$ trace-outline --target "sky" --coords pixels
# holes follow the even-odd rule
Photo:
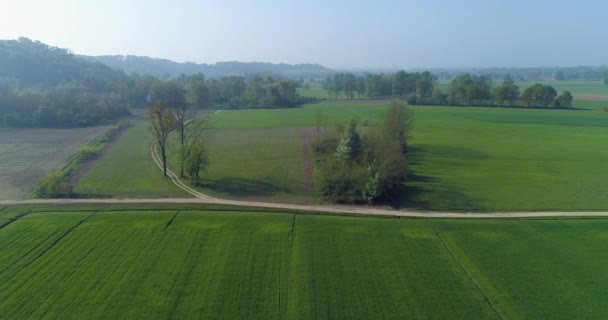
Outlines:
[[[608,65],[608,18],[608,0],[416,0],[378,0],[374,1],[354,0],[303,0],[297,1],[281,0],[171,0],[0,0],[0,39],[15,39],[22,36],[87,55],[138,55],[169,59],[181,62],[214,63],[218,61],[254,61],[280,63],[317,63],[334,68],[448,68],[471,67],[514,67]]]

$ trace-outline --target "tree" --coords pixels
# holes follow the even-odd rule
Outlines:
[[[604,72],[603,74],[604,84],[607,85],[608,85],[608,72]]]
[[[554,107],[560,108],[568,108],[572,107],[573,97],[570,91],[564,91],[561,95],[556,98],[554,102]]]
[[[382,126],[384,139],[388,141],[394,141],[400,145],[402,152],[405,152],[407,145],[408,131],[409,133],[411,122],[411,115],[406,104],[396,101],[392,101],[387,111],[384,122]]]
[[[557,96],[557,91],[551,86],[545,85],[544,87],[543,85],[540,94],[540,98],[543,106],[548,107],[552,106],[554,103],[554,101]]]
[[[361,151],[361,138],[357,130],[356,122],[352,120],[348,128],[343,134],[339,145],[336,150],[336,156],[343,161],[350,163],[354,162],[358,157]]]
[[[429,71],[425,71],[418,75],[416,82],[416,94],[420,97],[430,97],[432,94],[434,85],[436,81],[436,77],[432,75]]]
[[[209,163],[207,154],[206,150],[202,141],[195,141],[191,146],[189,150],[189,154],[186,161],[186,165],[188,169],[188,173],[192,184],[196,186],[200,185],[200,175],[201,171],[207,167]]]
[[[512,79],[508,78],[503,81],[503,83],[499,86],[495,87],[493,91],[494,100],[500,105],[504,105],[505,101],[508,101],[511,106],[514,102],[518,99],[520,95],[519,88]]]
[[[192,82],[188,88],[188,96],[190,100],[193,104],[199,108],[205,108],[209,106],[210,102],[210,98],[209,89],[207,85],[202,81],[199,80]]]
[[[207,118],[198,118],[200,119],[193,120],[187,127],[185,131],[185,141],[184,145],[181,145],[178,152],[178,160],[180,167],[184,167],[187,171],[193,184],[198,184],[200,181],[199,175],[201,170],[205,168],[208,164],[207,154],[204,145],[204,136],[209,128]]]
[[[158,102],[156,105],[148,109],[146,119],[149,123],[149,128],[161,152],[161,159],[163,167],[163,174],[167,177],[167,161],[166,157],[167,141],[170,133],[174,127],[176,122],[174,116],[162,102]]]
[[[157,88],[157,98],[159,101],[163,101],[163,105],[167,106],[169,111],[171,112],[175,128],[179,136],[180,148],[182,153],[185,146],[185,132],[189,122],[192,118],[192,111],[185,99],[185,90],[178,84],[174,82],[166,82]],[[184,168],[183,164],[180,164],[180,178],[184,178]]]
[[[44,198],[67,197],[73,195],[73,186],[68,182],[66,180],[64,176],[59,169],[50,173],[40,181],[37,185],[35,189],[35,193],[39,198]]]

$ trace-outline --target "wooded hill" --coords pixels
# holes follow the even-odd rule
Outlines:
[[[273,74],[293,79],[303,77],[309,78],[314,77],[324,77],[333,70],[317,64],[298,64],[294,65],[286,64],[279,64],[256,62],[219,62],[215,64],[200,64],[189,62],[181,63],[165,59],[160,59],[141,56],[127,56],[115,55],[113,56],[80,56],[87,60],[96,62],[100,62],[115,69],[121,70],[129,74],[133,73],[146,74],[158,77],[168,78],[183,74],[189,75],[199,73],[203,73],[209,78],[217,78],[229,76],[242,76],[250,74]]]

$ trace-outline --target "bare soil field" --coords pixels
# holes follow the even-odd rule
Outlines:
[[[608,95],[604,94],[576,94],[576,93],[572,95],[576,102],[576,100],[595,101],[607,101],[608,103]]]
[[[12,199],[28,197],[36,183],[52,170],[61,169],[71,157],[79,151],[80,146],[89,142],[99,135],[106,131],[108,127],[101,126],[97,127],[64,129],[34,129],[12,128],[0,128],[0,199]]]
[[[305,187],[307,191],[312,192],[314,188],[313,164],[310,146],[310,142],[313,138],[317,129],[313,127],[305,127],[300,130],[300,137],[302,144],[302,154],[304,165],[304,177]]]

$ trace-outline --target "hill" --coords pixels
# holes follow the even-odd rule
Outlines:
[[[324,77],[333,70],[317,64],[298,64],[294,65],[286,64],[278,64],[258,62],[219,62],[215,64],[200,64],[189,62],[181,63],[165,59],[160,59],[141,56],[129,56],[115,55],[113,56],[81,56],[87,60],[102,63],[115,69],[121,70],[129,74],[132,73],[147,74],[159,77],[167,77],[176,76],[182,74],[187,74],[204,73],[207,77],[216,78],[237,75],[241,75],[261,73],[270,73],[292,78],[307,77]]]
[[[0,40],[0,125],[20,127],[76,127],[89,126],[115,120],[128,114],[126,96],[119,89],[123,88],[127,78],[124,72],[112,69],[104,64],[83,59],[73,54],[69,50],[54,47],[22,37],[17,40]]]
[[[80,58],[66,49],[54,47],[22,37],[17,40],[0,40],[0,78],[18,87],[28,87],[45,88],[52,87],[62,84],[70,84],[77,83],[87,88],[97,90],[103,90],[108,83],[125,78],[124,73],[113,69],[101,63]]]

